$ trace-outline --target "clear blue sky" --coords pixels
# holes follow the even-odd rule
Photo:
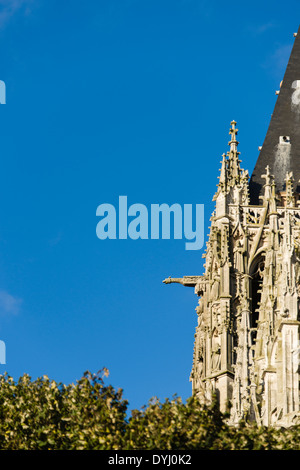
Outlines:
[[[49,0],[0,0],[1,79],[6,82],[8,104],[0,106],[0,339],[6,342],[7,364],[0,366],[0,373],[6,371],[16,379],[25,372],[35,378],[44,374],[60,382],[69,383],[78,380],[86,369],[95,372],[104,366],[110,370],[109,382],[116,387],[122,387],[131,407],[141,408],[153,395],[163,399],[176,393],[185,399],[192,393],[189,378],[192,362],[197,300],[192,288],[162,284],[164,277],[203,274],[203,251],[185,251],[183,240],[99,240],[96,236],[96,207],[102,203],[117,204],[119,195],[127,195],[129,203],[204,204],[206,237],[222,154],[228,150],[230,120],[238,122],[242,167],[252,171],[276,101],[275,92],[279,87],[300,21],[300,5],[298,0],[282,3],[270,1],[227,2],[216,0]]]

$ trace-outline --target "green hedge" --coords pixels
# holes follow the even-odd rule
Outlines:
[[[109,372],[104,369],[96,374],[86,373],[74,384],[66,385],[57,383],[45,376],[33,381],[26,373],[16,382],[7,374],[0,376],[0,449],[4,450],[64,450],[87,450],[91,449],[106,450],[134,450],[138,449],[183,450],[204,449],[217,450],[300,450],[300,425],[289,429],[259,428],[242,422],[238,428],[229,427],[226,423],[227,416],[221,413],[216,402],[209,406],[201,406],[195,397],[191,397],[185,404],[178,396],[161,402],[155,398],[140,410],[133,410],[129,419],[127,413],[128,402],[123,398],[122,390],[116,390],[110,385],[105,385],[104,377]]]

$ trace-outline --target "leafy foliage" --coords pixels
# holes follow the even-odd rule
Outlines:
[[[216,400],[209,406],[201,406],[195,396],[188,399],[186,403],[176,396],[171,400],[167,399],[163,402],[155,398],[140,410],[133,410],[129,419],[127,413],[128,402],[124,399],[122,389],[116,390],[110,385],[105,385],[104,378],[109,372],[104,369],[95,374],[87,372],[74,384],[67,385],[59,384],[45,376],[33,381],[26,373],[16,382],[6,374],[0,376],[0,449],[15,450],[19,449],[30,450],[44,449],[55,450],[71,449],[126,450],[136,449],[185,450],[204,449],[217,450],[300,450],[300,425],[287,429],[261,428],[245,423],[236,428],[228,426],[227,421],[228,416],[220,412]]]
[[[120,449],[126,425],[126,419],[127,401],[122,399],[122,390],[115,391],[113,387],[104,385],[103,376],[108,373],[105,369],[97,374],[86,373],[77,383],[66,386],[49,380],[47,375],[32,382],[27,374],[22,376],[16,384],[7,374],[0,377],[0,449],[79,449]]]

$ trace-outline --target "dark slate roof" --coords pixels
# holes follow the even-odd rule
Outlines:
[[[272,173],[275,177],[276,191],[284,190],[286,173],[292,171],[295,182],[294,189],[300,192],[300,185],[299,181],[300,177],[300,27],[299,27],[279,93],[264,142],[250,180],[250,198],[251,204],[260,204],[259,196],[262,192],[263,186],[265,182],[261,175],[266,173],[266,168],[268,164]]]

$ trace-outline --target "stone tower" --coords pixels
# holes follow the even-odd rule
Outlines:
[[[191,377],[193,391],[206,404],[216,393],[223,411],[231,403],[231,424],[236,424],[242,419],[256,421],[259,425],[287,427],[300,422],[299,390],[300,260],[300,28],[299,28],[278,96],[266,137],[250,181],[248,172],[241,168],[238,149],[236,121],[231,121],[229,151],[222,156],[219,180],[214,198],[215,205],[205,254],[204,275],[165,279],[166,284],[174,282],[193,287],[199,299],[197,309],[198,321],[195,334],[194,353]]]

